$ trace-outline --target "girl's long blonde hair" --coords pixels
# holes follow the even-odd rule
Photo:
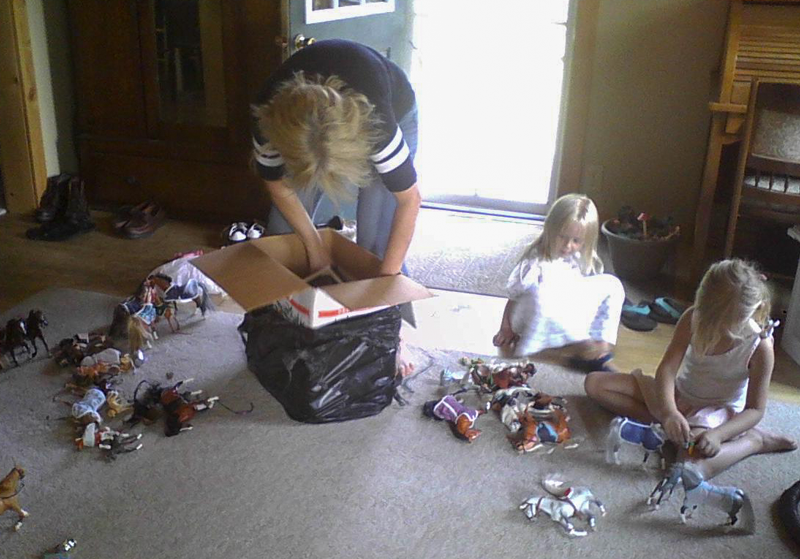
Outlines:
[[[348,197],[347,185],[352,184],[361,187],[368,185],[374,171],[368,156],[373,154],[380,135],[378,127],[379,121],[373,106],[364,95],[351,89],[338,77],[307,76],[302,72],[297,72],[293,78],[281,84],[269,102],[263,105],[253,107],[253,113],[262,134],[282,156],[286,171],[285,181],[289,187],[296,189],[318,186],[335,201]]]
[[[771,308],[771,295],[764,276],[753,263],[734,258],[714,263],[706,272],[696,292],[694,309],[692,319],[692,345],[695,351],[705,355],[712,351],[724,338],[729,337],[735,340],[742,339],[747,332],[747,325],[751,318],[763,327],[768,321]]]
[[[603,273],[603,265],[596,251],[599,232],[599,219],[596,207],[590,198],[581,194],[567,194],[556,200],[547,215],[544,224],[542,234],[532,242],[523,255],[521,259],[540,258],[548,261],[553,259],[553,248],[558,235],[571,223],[577,223],[583,228],[584,236],[580,254],[580,263],[581,271],[585,274]]]

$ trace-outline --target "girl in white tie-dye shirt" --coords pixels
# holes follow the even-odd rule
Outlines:
[[[528,355],[545,349],[569,346],[573,365],[586,371],[611,369],[612,350],[616,341],[624,295],[622,284],[615,276],[602,273],[603,266],[596,252],[598,233],[598,214],[594,203],[584,195],[570,194],[557,199],[546,218],[542,234],[531,244],[509,277],[508,288],[509,296],[499,330],[492,340],[496,346],[509,348],[516,356]]]

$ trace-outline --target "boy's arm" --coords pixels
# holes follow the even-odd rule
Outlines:
[[[745,407],[743,411],[737,414],[728,421],[717,427],[703,432],[699,436],[696,444],[698,449],[706,456],[713,456],[717,454],[722,443],[731,439],[756,426],[761,420],[765,412],[768,396],[768,389],[774,365],[774,350],[772,338],[766,338],[761,340],[751,358],[749,365],[749,382]]]
[[[264,180],[272,202],[278,209],[295,232],[301,239],[306,249],[309,267],[308,274],[312,273],[331,265],[328,255],[324,248],[320,237],[309,216],[294,190],[288,187],[283,180],[272,181]]]
[[[405,191],[393,193],[397,202],[386,250],[380,270],[380,275],[394,275],[399,274],[412,240],[421,203],[421,195],[417,183]]]
[[[693,312],[693,307],[688,309],[681,317],[678,322],[672,338],[656,371],[656,384],[659,409],[649,411],[661,421],[670,439],[675,443],[682,444],[690,439],[690,431],[688,423],[678,410],[675,400],[675,380],[680,366],[691,339],[691,320]]]

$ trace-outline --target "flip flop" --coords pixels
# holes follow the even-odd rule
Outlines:
[[[669,297],[659,297],[649,304],[652,318],[657,321],[668,324],[676,324],[683,313],[686,310],[686,306]]]
[[[608,362],[613,358],[613,353],[610,352],[596,359],[585,359],[578,357],[571,357],[569,361],[570,365],[584,372],[605,371],[613,371],[613,369],[608,366]]]
[[[645,302],[635,305],[627,299],[623,305],[621,319],[622,324],[631,330],[645,332],[655,330],[657,323],[652,316],[652,310],[649,304]]]

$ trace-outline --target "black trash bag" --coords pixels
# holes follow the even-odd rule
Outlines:
[[[247,314],[239,329],[246,347],[248,366],[262,384],[281,404],[292,419],[309,423],[337,422],[376,415],[392,402],[396,388],[396,360],[402,314],[397,306],[381,311],[348,319],[315,329],[292,323],[275,310],[270,308]]]

